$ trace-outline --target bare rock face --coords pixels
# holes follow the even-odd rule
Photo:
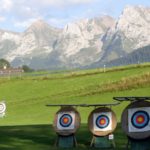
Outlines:
[[[71,23],[67,24],[64,29],[62,33],[57,42],[57,46],[56,44],[55,49],[57,51],[59,51],[61,61],[67,66],[73,67],[71,66],[77,67],[86,65],[96,61],[99,60],[103,44],[101,40],[101,38],[106,31],[115,23],[113,19],[111,17],[105,16],[101,18],[96,18],[88,20],[88,19],[77,21],[79,22]]]
[[[104,45],[103,49],[104,53],[102,59],[102,61],[108,61],[116,59],[132,52],[136,49],[146,46],[150,44],[150,25],[149,27],[150,21],[150,8],[147,8],[140,6],[131,7],[133,6],[127,6],[124,10],[123,12],[116,23],[115,27],[110,29],[105,35],[103,38]]]
[[[116,22],[112,18],[108,16],[98,18],[81,20],[77,22],[67,24],[63,29],[59,29],[52,27],[43,21],[39,20],[35,22],[23,33],[13,33],[9,32],[1,31],[0,35],[1,47],[4,54],[3,57],[10,61],[15,66],[21,65],[25,63],[25,64],[29,65],[34,68],[52,68],[59,67],[57,66],[64,67],[77,67],[86,65],[99,60],[99,57],[103,43],[102,44],[101,39],[102,35]],[[8,46],[6,51],[6,43],[4,43],[4,36],[8,43],[9,42],[10,46]]]
[[[6,59],[7,59],[12,62],[16,65],[20,62],[21,63],[26,63],[29,65],[30,65],[30,61],[35,57],[39,57],[48,55],[52,52],[53,48],[53,44],[56,40],[61,32],[61,30],[59,29],[54,28],[49,25],[41,20],[37,20],[39,21],[34,22],[26,31],[19,36],[20,40],[20,42],[16,48],[16,49],[7,54]]]
[[[124,33],[125,37],[129,39],[136,39],[137,41],[138,42],[134,44],[134,48],[138,48],[149,44],[150,42],[150,25],[149,27],[150,21],[150,8],[145,8],[141,6],[142,7],[126,7],[122,15],[121,15],[119,20],[116,26],[116,30],[118,30]]]
[[[1,58],[4,58],[11,62],[15,66],[20,66],[24,64],[28,65],[33,68],[38,69],[47,69],[68,68],[72,68],[81,67],[85,66],[90,65],[96,62],[102,63],[109,62],[122,57],[133,52],[137,49],[145,46],[150,45],[150,8],[146,8],[141,6],[127,6],[123,11],[116,22],[112,17],[106,16],[99,17],[91,19],[85,19],[77,21],[78,22],[69,23],[62,29],[55,28],[46,23],[42,19],[35,22],[26,30],[22,33],[17,33],[8,31],[0,30],[0,54]]]

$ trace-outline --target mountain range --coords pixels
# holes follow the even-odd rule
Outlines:
[[[140,56],[142,57],[142,61],[149,61],[145,55],[145,48],[149,53],[150,49],[150,8],[141,6],[127,6],[117,20],[109,16],[103,16],[97,17],[90,19],[83,19],[75,22],[69,23],[62,29],[51,26],[42,20],[38,20],[31,25],[25,31],[21,33],[12,32],[3,30],[0,30],[0,57],[4,58],[10,62],[15,67],[21,66],[25,64],[35,69],[60,69],[64,68],[66,69],[90,67],[98,67],[107,64],[110,66],[116,66],[122,64],[126,64],[120,62],[127,62],[122,60],[130,58],[131,59],[138,55],[139,61],[137,58],[136,61],[140,62]]]

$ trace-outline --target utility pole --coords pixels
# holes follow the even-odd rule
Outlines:
[[[106,70],[106,65],[104,64],[103,71],[105,74]]]

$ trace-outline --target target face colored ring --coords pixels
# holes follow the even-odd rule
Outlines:
[[[0,113],[4,113],[6,109],[6,107],[5,103],[0,103]]]
[[[138,111],[134,113],[131,119],[132,125],[136,128],[141,129],[145,127],[149,124],[149,118],[150,120],[148,113],[145,111]]]
[[[72,123],[73,120],[71,115],[67,114],[63,114],[60,119],[59,122],[62,127],[69,127]]]
[[[108,117],[109,116],[103,115],[101,115],[97,117],[96,122],[96,126],[101,129],[103,129],[107,127],[108,127],[108,126],[110,122],[110,121]]]

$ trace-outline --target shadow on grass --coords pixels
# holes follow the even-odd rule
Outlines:
[[[29,125],[27,126],[12,126],[0,127],[0,150],[54,150],[58,149],[54,147],[54,144],[57,137],[54,131],[53,130],[52,126],[48,125]],[[86,124],[82,124],[81,127],[77,133],[76,137],[78,142],[78,148],[75,149],[81,150],[85,150],[90,149],[89,147],[92,136],[91,134],[88,130],[88,128]],[[124,134],[122,132],[120,128],[120,125],[118,125],[118,127],[115,133],[115,139],[117,147],[116,149],[120,150],[123,149],[123,148],[126,143],[126,138]]]

